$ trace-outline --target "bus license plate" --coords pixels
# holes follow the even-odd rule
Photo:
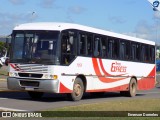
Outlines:
[[[25,87],[25,90],[32,91],[35,89],[32,87]]]

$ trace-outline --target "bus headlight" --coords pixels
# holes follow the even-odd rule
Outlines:
[[[46,74],[42,77],[45,79],[54,79],[54,80],[58,79],[58,76],[56,75],[50,75]]]
[[[58,79],[58,75],[54,75],[51,77],[55,80]]]
[[[9,76],[12,77],[17,77],[18,75],[18,73],[9,72]]]

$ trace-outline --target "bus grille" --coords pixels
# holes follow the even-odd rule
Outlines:
[[[42,78],[43,74],[38,74],[26,73],[19,73],[17,74],[21,77],[31,77],[38,78]]]
[[[26,86],[39,87],[39,82],[33,81],[20,81],[20,85],[22,86]]]
[[[32,72],[45,73],[49,73],[51,70],[49,66],[42,65],[38,65],[24,64],[17,64],[17,69],[18,67],[20,71],[23,72]]]

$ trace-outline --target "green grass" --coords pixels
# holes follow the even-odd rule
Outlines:
[[[75,106],[66,107],[57,109],[51,109],[51,111],[160,111],[160,99],[151,99],[147,98],[145,99],[139,99],[123,100],[109,101],[100,103],[88,104],[79,105]]]
[[[109,101],[97,103],[90,104],[86,104],[74,106],[65,107],[56,109],[52,108],[54,109],[46,110],[49,111],[44,113],[48,116],[53,115],[53,116],[58,114],[59,118],[62,114],[63,117],[60,118],[71,119],[70,116],[77,114],[77,115],[81,117],[76,117],[76,119],[81,120],[86,120],[90,119],[101,120],[111,119],[116,120],[149,120],[152,118],[152,120],[156,120],[160,119],[157,117],[128,117],[128,112],[126,111],[133,111],[137,113],[143,113],[143,111],[151,113],[156,113],[158,112],[159,117],[160,115],[160,99],[152,99],[148,98],[144,99],[137,99],[123,100],[119,100]],[[116,117],[111,117],[112,115],[112,114]],[[109,117],[105,117],[103,116],[108,116],[109,114]],[[89,117],[86,115],[90,115]],[[124,115],[126,117],[123,117]],[[73,118],[74,120],[75,118],[75,117]],[[81,116],[82,113],[82,118]],[[122,117],[120,117],[121,115]]]
[[[7,71],[4,70],[0,70],[0,75],[5,75],[6,76],[7,75]]]

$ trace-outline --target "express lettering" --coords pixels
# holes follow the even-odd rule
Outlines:
[[[122,66],[121,63],[120,63],[114,62],[116,63],[112,63],[111,68],[111,72],[126,72],[127,67],[126,66]]]

